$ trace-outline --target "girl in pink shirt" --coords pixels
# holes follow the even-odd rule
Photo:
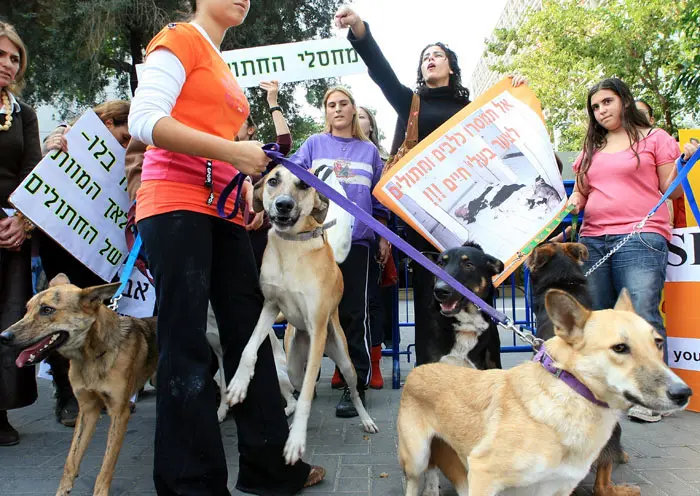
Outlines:
[[[638,110],[629,88],[618,78],[609,78],[595,85],[588,93],[587,105],[589,124],[584,149],[574,164],[576,175],[576,185],[569,202],[575,206],[575,212],[585,208],[580,240],[588,249],[590,255],[583,270],[588,270],[623,239],[647,214],[667,190],[676,175],[675,160],[680,154],[679,146],[673,138],[662,129],[652,129],[647,117]],[[646,223],[641,232],[636,234],[623,246],[588,277],[595,311],[613,307],[621,290],[626,287],[630,293],[636,311],[665,336],[664,324],[658,308],[665,279],[668,250],[667,243],[671,236],[668,209],[663,205]],[[679,187],[669,198],[674,199],[683,193]]]

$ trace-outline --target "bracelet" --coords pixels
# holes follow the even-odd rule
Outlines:
[[[274,106],[270,108],[269,111],[270,114],[275,113],[273,112],[278,111],[282,112],[282,108],[279,106]]]
[[[19,220],[23,222],[23,226],[25,234],[27,239],[31,239],[31,234],[36,227],[29,219],[20,212],[16,212],[15,215]]]

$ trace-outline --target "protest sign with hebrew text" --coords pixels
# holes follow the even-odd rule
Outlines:
[[[124,167],[125,151],[93,111],[89,109],[65,135],[68,145],[68,153],[57,150],[50,151],[11,195],[10,202],[43,231],[104,280],[111,281],[125,260],[128,253],[124,234],[130,202],[126,190],[126,181]]]
[[[544,239],[563,218],[566,204],[566,196],[562,179],[557,167],[552,146],[541,116],[539,102],[527,87],[513,88],[509,79],[504,79],[445,123],[422,141],[385,174],[373,193],[384,205],[399,216],[440,250],[458,246],[469,240],[479,243],[487,252],[503,261],[507,269],[493,281],[498,285],[522,262],[536,243]]]
[[[293,82],[366,73],[367,67],[346,38],[328,38],[314,40],[233,50],[222,52],[223,59],[231,69],[238,83],[242,88],[255,87],[264,81]],[[137,71],[142,70],[143,64],[138,64]]]

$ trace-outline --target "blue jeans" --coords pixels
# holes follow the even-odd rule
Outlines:
[[[636,312],[647,321],[665,338],[666,333],[659,308],[663,288],[665,284],[668,253],[668,247],[666,239],[661,234],[645,232],[636,234],[601,266],[588,277],[589,287],[592,298],[594,310],[613,308],[622,289],[627,287]],[[585,245],[589,252],[589,259],[583,266],[584,273],[622,240],[626,235],[605,235],[594,237],[581,237],[579,241]]]

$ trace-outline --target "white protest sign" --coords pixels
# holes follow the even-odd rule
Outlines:
[[[264,81],[294,82],[331,77],[338,77],[368,72],[367,68],[347,39],[341,38],[330,38],[292,43],[263,46],[222,52],[223,57],[242,88],[255,87]],[[143,64],[138,64],[137,71],[142,70]]]
[[[700,371],[700,339],[673,337],[668,337],[667,342],[669,366],[676,369],[696,371]]]
[[[457,114],[421,142],[384,176],[374,191],[374,195],[387,207],[402,218],[440,250],[459,246],[468,240],[478,242],[487,252],[503,261],[507,268],[494,282],[499,283],[521,263],[536,243],[542,241],[562,218],[566,202],[566,195],[546,128],[537,112],[540,104],[528,88],[516,88],[528,103],[510,93],[510,80],[498,84],[478,100]]]
[[[10,196],[10,202],[43,231],[104,280],[111,281],[126,258],[127,250],[124,232],[130,203],[126,190],[126,181],[124,169],[125,150],[91,109],[65,134],[69,152],[50,151]]]
[[[666,282],[696,282],[700,281],[700,229],[697,226],[693,227],[673,229],[672,236],[669,246],[669,252],[666,277]]]
[[[156,297],[155,288],[145,276],[144,276],[135,266],[118,303],[118,312],[123,315],[126,315],[137,318],[143,318],[152,317],[154,313]]]

